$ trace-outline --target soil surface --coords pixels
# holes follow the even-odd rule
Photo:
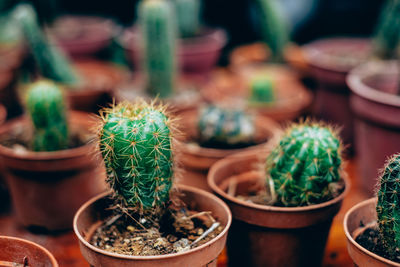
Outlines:
[[[258,144],[256,142],[240,143],[232,144],[228,144],[224,142],[212,141],[200,142],[199,140],[198,144],[200,147],[218,149],[238,149],[245,148],[256,145]]]

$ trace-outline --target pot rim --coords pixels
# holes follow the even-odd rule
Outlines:
[[[359,250],[368,255],[368,256],[380,261],[391,266],[400,266],[400,263],[395,262],[387,259],[376,254],[370,251],[363,247],[355,241],[350,232],[347,226],[349,218],[354,211],[362,207],[363,206],[370,205],[377,202],[377,198],[373,196],[373,198],[368,199],[361,202],[357,204],[347,211],[344,218],[343,223],[344,232],[348,242],[349,242]]]
[[[5,107],[3,106],[5,105],[0,104],[0,125],[4,123],[6,121],[7,115],[7,111]]]
[[[370,61],[362,64],[350,71],[349,75],[347,77],[347,83],[351,91],[357,95],[362,97],[368,100],[391,106],[400,107],[400,96],[388,93],[383,92],[375,89],[367,85],[363,81],[364,79],[374,74],[382,74],[383,69],[387,70],[389,66],[389,68],[393,66],[397,66],[397,60],[386,60],[384,61]]]
[[[328,201],[321,203],[312,205],[296,207],[284,207],[265,205],[252,203],[241,200],[235,197],[229,195],[218,186],[215,182],[215,174],[218,169],[226,167],[234,162],[234,163],[238,163],[245,158],[250,158],[257,157],[259,153],[258,154],[256,150],[254,154],[245,154],[241,157],[239,157],[239,154],[228,157],[218,161],[211,167],[208,173],[207,178],[207,182],[211,189],[219,196],[229,201],[241,206],[262,211],[268,212],[297,213],[304,212],[321,209],[335,204],[342,201],[349,191],[351,183],[346,175],[342,175],[341,179],[344,181],[345,187],[343,191],[340,195]]]
[[[81,213],[96,201],[109,195],[110,191],[105,192],[98,195],[92,198],[83,204],[76,213],[74,217],[73,224],[73,229],[75,234],[78,238],[81,243],[91,250],[97,253],[105,255],[110,257],[129,260],[143,261],[152,260],[160,260],[165,259],[172,258],[176,256],[180,256],[190,254],[205,248],[219,239],[223,238],[223,236],[227,234],[232,222],[232,215],[230,210],[226,203],[213,194],[200,189],[184,185],[176,185],[175,187],[180,191],[188,191],[192,193],[199,194],[205,197],[211,198],[221,206],[222,206],[228,216],[227,224],[221,232],[216,237],[202,245],[184,252],[172,253],[163,255],[151,256],[138,256],[124,255],[105,251],[94,246],[88,242],[84,238],[79,231],[77,224],[78,217],[82,214]]]
[[[42,246],[33,242],[29,240],[16,237],[7,236],[3,235],[0,235],[0,239],[10,240],[24,243],[37,248],[44,252],[51,262],[53,266],[53,267],[57,267],[59,266],[53,254],[50,253],[49,250],[48,250]]]

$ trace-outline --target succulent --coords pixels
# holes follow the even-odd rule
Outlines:
[[[176,75],[176,58],[175,54],[177,38],[177,32],[173,7],[169,1],[161,0],[145,0],[141,2],[139,9],[139,20],[143,37],[144,61],[144,68],[147,89],[152,96],[158,96],[164,98],[171,96],[174,91]]]
[[[34,126],[32,145],[32,149],[35,151],[53,151],[65,149],[67,148],[69,139],[65,100],[61,88],[53,82],[48,80],[40,80],[29,85],[26,104],[28,113]]]
[[[400,255],[400,154],[395,154],[387,161],[380,179],[380,188],[378,192],[378,200],[376,208],[378,219],[379,232],[382,243],[388,256],[392,259],[398,259]]]
[[[270,103],[274,102],[275,98],[274,92],[274,88],[272,80],[268,78],[264,78],[258,77],[253,80],[250,85],[251,93],[250,98],[250,102],[253,103]]]
[[[206,107],[200,112],[198,126],[199,138],[201,143],[210,144],[223,144],[228,145],[247,144],[254,141],[255,131],[255,127],[253,118],[242,110],[229,108],[223,108],[211,105]]]
[[[168,201],[174,173],[173,165],[172,145],[173,141],[172,132],[172,124],[163,107],[152,104],[148,104],[142,101],[134,104],[125,102],[101,111],[102,120],[98,134],[100,142],[100,147],[107,171],[108,182],[123,207],[140,213],[162,209]]]
[[[181,37],[191,37],[196,35],[199,31],[201,23],[200,17],[201,9],[201,0],[174,0],[175,9],[177,18],[177,22],[179,31]]]
[[[266,166],[267,180],[269,185],[272,180],[276,199],[276,204],[286,206],[299,206],[317,204],[328,200],[332,198],[338,193],[341,168],[341,143],[339,138],[335,132],[329,127],[314,123],[305,122],[300,124],[294,124],[286,130],[278,145],[272,149],[270,154],[267,158]]]

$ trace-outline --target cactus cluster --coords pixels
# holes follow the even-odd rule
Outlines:
[[[172,148],[173,143],[172,130],[173,124],[165,112],[163,107],[141,101],[135,104],[127,103],[122,103],[101,111],[101,123],[98,132],[100,147],[107,171],[108,182],[123,207],[141,213],[162,209],[168,202],[174,174]]]
[[[143,68],[145,75],[147,89],[150,95],[162,98],[166,98],[172,95],[175,87],[176,71],[176,56],[175,54],[177,38],[177,32],[175,20],[174,9],[169,1],[161,0],[143,0],[139,7],[139,18],[142,36],[144,53],[143,64]]]
[[[192,37],[197,35],[200,29],[201,23],[200,15],[201,11],[201,0],[174,0],[175,9],[177,18],[177,22],[180,36],[185,38],[186,37]]]
[[[380,187],[378,193],[378,200],[376,208],[378,220],[380,239],[384,247],[387,254],[392,260],[396,259],[397,261],[400,254],[400,154],[394,154],[387,162],[380,178]]]
[[[275,98],[275,95],[273,81],[269,78],[261,77],[257,77],[251,81],[250,88],[250,103],[256,104],[261,103],[261,104],[270,103],[274,102]]]
[[[331,128],[315,123],[304,122],[306,123],[294,124],[286,130],[278,145],[273,149],[267,159],[266,166],[267,180],[269,185],[272,180],[276,199],[276,204],[284,206],[301,206],[321,203],[334,197],[339,189],[338,182],[340,180],[341,162],[341,143],[337,135]]]
[[[53,151],[66,149],[69,141],[68,128],[65,103],[63,93],[60,87],[51,81],[45,80],[41,80],[31,84],[28,89],[26,102],[27,110],[33,124],[34,129],[32,141],[32,149],[35,151]]]
[[[212,105],[210,105],[201,110],[199,117],[198,124],[199,141],[204,144],[225,145],[229,145],[248,144],[254,142],[255,132],[255,127],[254,120],[252,117],[241,110],[230,108],[224,108]]]

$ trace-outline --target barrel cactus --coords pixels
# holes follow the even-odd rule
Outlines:
[[[201,8],[201,0],[174,0],[175,9],[177,18],[177,22],[179,31],[181,37],[192,37],[197,35],[200,29],[201,22],[200,18]]]
[[[251,91],[250,98],[250,102],[254,104],[258,104],[273,103],[275,99],[275,95],[273,81],[269,78],[262,77],[258,77],[251,81],[250,87]]]
[[[341,142],[336,132],[329,127],[314,123],[310,123],[306,122],[288,127],[278,145],[273,148],[266,161],[267,184],[273,184],[273,191],[275,192],[276,204],[283,206],[301,206],[321,203],[332,198],[338,193],[341,168]]]
[[[101,111],[101,122],[98,134],[99,136],[100,147],[107,171],[108,183],[115,193],[116,199],[120,200],[121,206],[129,210],[142,213],[162,209],[168,203],[174,172],[172,149],[173,142],[172,129],[173,124],[162,106],[140,102],[134,104],[128,103],[122,103]]]
[[[33,130],[32,149],[35,151],[53,151],[65,149],[67,148],[69,140],[67,119],[66,112],[66,106],[63,93],[60,87],[53,82],[48,80],[41,80],[30,84],[27,93],[27,98],[26,102],[27,110],[33,124],[34,132]]]
[[[172,95],[174,91],[176,75],[176,58],[175,54],[177,37],[177,32],[173,7],[169,1],[161,0],[145,0],[141,2],[139,9],[139,18],[143,40],[144,58],[143,63],[147,89],[150,95],[162,98],[166,98]]]
[[[387,161],[380,179],[380,188],[378,192],[378,200],[376,208],[378,219],[379,230],[381,241],[390,259],[394,260],[398,260],[400,256],[400,182],[400,154],[395,154]]]

